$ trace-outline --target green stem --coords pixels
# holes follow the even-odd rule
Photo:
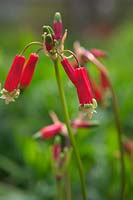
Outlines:
[[[77,166],[79,171],[80,179],[82,191],[83,200],[86,200],[87,199],[86,194],[85,185],[85,181],[83,173],[83,168],[81,160],[77,149],[75,140],[73,134],[70,123],[69,114],[68,112],[66,100],[63,88],[61,79],[58,66],[57,60],[54,60],[54,63],[56,78],[61,101],[64,114],[65,121],[67,128],[71,144],[72,144],[74,154],[77,162]]]
[[[120,200],[124,200],[125,190],[126,181],[125,172],[124,154],[124,152],[122,140],[122,130],[120,121],[118,105],[117,99],[112,85],[108,75],[108,72],[105,66],[90,53],[89,55],[88,53],[88,59],[92,61],[95,65],[96,66],[97,66],[99,70],[101,70],[108,80],[109,82],[110,87],[110,91],[112,95],[112,100],[114,112],[115,122],[117,130],[119,146],[120,154],[121,170],[121,187],[120,196]]]
[[[20,54],[21,56],[30,46],[34,45],[38,45],[42,47],[43,47],[43,43],[36,41],[32,42],[31,42],[26,45],[23,49]]]
[[[118,134],[118,138],[119,146],[120,153],[121,169],[121,185],[120,200],[124,200],[125,188],[126,183],[125,170],[124,156],[124,152],[122,138],[122,129],[121,127],[119,114],[118,105],[117,99],[112,85],[110,81],[110,89],[112,96],[112,100],[114,112],[116,126]]]
[[[66,196],[66,200],[71,200],[71,191],[70,180],[70,176],[67,168],[67,171],[65,173],[65,190]]]
[[[57,180],[57,200],[63,200],[62,191],[62,180]]]

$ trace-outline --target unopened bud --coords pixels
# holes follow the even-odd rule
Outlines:
[[[46,26],[43,26],[43,33],[49,34],[53,35],[54,33],[53,29],[51,28],[53,27],[48,26],[44,25]]]

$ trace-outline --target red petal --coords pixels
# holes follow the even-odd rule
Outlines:
[[[11,67],[6,79],[4,86],[4,90],[5,89],[10,92],[11,92],[16,89],[18,88],[18,84],[19,84],[23,68],[24,63],[25,61],[25,57],[20,55],[19,55],[15,56],[15,57]]]

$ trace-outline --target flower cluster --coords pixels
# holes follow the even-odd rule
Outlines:
[[[22,88],[26,88],[30,83],[32,79],[33,74],[36,66],[37,61],[39,57],[37,54],[33,53],[31,54],[30,54],[29,58],[26,64],[25,63],[26,60],[24,56],[20,55],[16,55],[14,59],[10,69],[7,76],[6,80],[4,84],[4,88],[3,88],[0,93],[3,95],[0,98],[4,99],[6,104],[8,104],[13,101],[15,101],[15,97],[16,99],[18,97],[20,93],[20,89]]]
[[[55,112],[50,112],[50,116],[53,122],[53,123],[47,126],[45,126],[42,128],[36,133],[33,136],[34,139],[38,139],[40,138],[45,140],[54,138],[55,136],[60,134],[61,135],[65,137],[68,137],[68,133],[67,131],[66,124],[60,121]],[[87,128],[91,129],[89,128],[97,127],[99,125],[98,121],[94,120],[89,121],[85,119],[85,118],[81,113],[79,116],[72,120],[71,119],[71,123],[70,123],[73,130],[73,134],[74,133],[79,129],[84,128],[86,129]]]
[[[58,59],[61,57],[61,63],[63,67],[69,78],[72,82],[76,88],[77,94],[79,101],[80,105],[79,106],[80,111],[86,112],[91,119],[91,117],[93,112],[95,112],[95,109],[97,105],[96,101],[93,97],[92,89],[91,88],[92,86],[87,74],[87,70],[83,67],[78,66],[77,68],[74,68],[68,60],[64,54],[65,50],[64,49],[64,44],[66,37],[66,31],[64,35],[62,35],[62,23],[61,16],[59,12],[56,12],[54,18],[53,24],[53,28],[50,26],[43,26],[43,43],[41,43],[41,49],[44,49],[44,51],[49,57],[53,59],[53,60]],[[20,91],[26,89],[24,88],[28,87],[32,79],[35,69],[39,56],[37,53],[31,53],[29,57],[27,62],[25,63],[26,58],[22,55],[17,55],[14,59],[13,63],[5,81],[4,87],[1,91],[2,96],[0,97],[5,100],[6,104],[9,104],[10,102],[15,100],[19,95]],[[98,93],[95,89],[96,92],[95,92],[98,96]],[[95,52],[100,54],[100,52],[96,52],[96,49]],[[94,86],[93,89],[95,88]]]

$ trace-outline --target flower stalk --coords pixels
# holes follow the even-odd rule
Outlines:
[[[119,112],[118,104],[114,89],[108,75],[108,72],[105,66],[94,57],[91,53],[87,53],[86,55],[88,59],[89,60],[93,63],[94,63],[96,67],[98,67],[100,71],[101,71],[108,81],[108,86],[112,96],[112,100],[114,113],[116,127],[117,129],[118,139],[120,154],[121,171],[121,187],[120,196],[120,200],[124,200],[125,190],[126,183],[125,170],[124,153],[122,137],[122,129],[120,121]]]
[[[73,134],[70,123],[69,115],[67,107],[67,105],[64,92],[62,84],[60,75],[58,65],[58,60],[54,60],[54,65],[56,77],[58,88],[59,92],[62,105],[65,121],[67,128],[70,139],[71,144],[73,148],[73,153],[74,151],[75,158],[77,162],[77,166],[79,171],[80,179],[81,183],[82,191],[83,200],[86,200],[87,199],[85,187],[85,181],[83,173],[83,168],[82,164],[77,148],[75,140]]]

